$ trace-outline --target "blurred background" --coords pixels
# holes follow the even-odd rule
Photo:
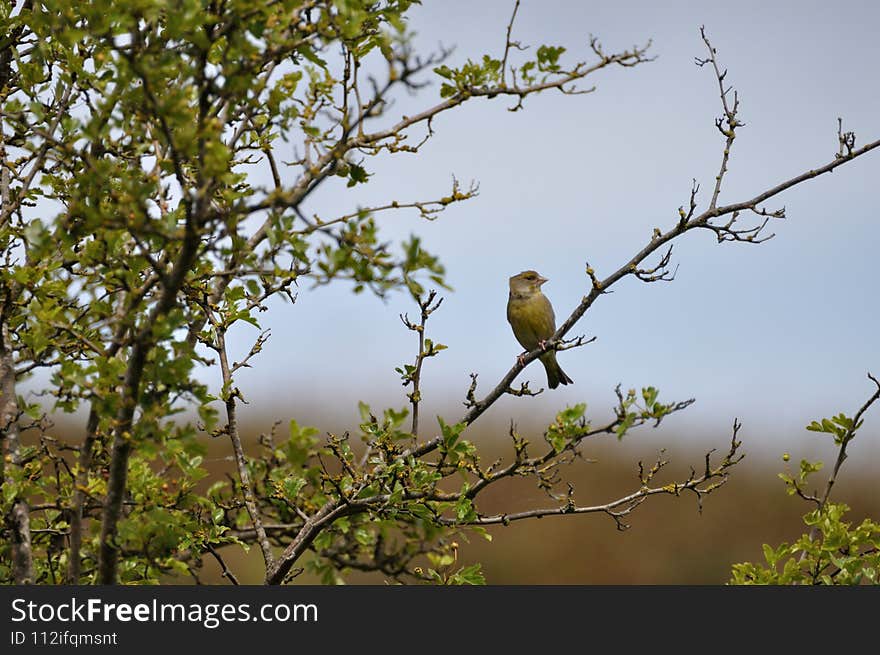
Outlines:
[[[532,52],[540,44],[564,45],[566,63],[590,58],[588,35],[596,35],[610,54],[651,40],[655,61],[631,69],[605,69],[589,79],[597,91],[576,97],[554,93],[527,99],[524,111],[508,112],[509,99],[478,100],[439,117],[423,152],[366,162],[371,183],[350,190],[334,179],[312,197],[306,211],[331,218],[371,204],[438,198],[449,193],[453,177],[481,184],[478,198],[451,206],[433,223],[404,212],[379,218],[386,239],[399,242],[413,232],[445,263],[452,290],[429,323],[428,336],[450,348],[427,362],[423,377],[424,417],[460,418],[471,371],[479,374],[478,397],[496,385],[520,351],[505,318],[508,276],[532,267],[551,280],[544,288],[561,322],[589,289],[585,262],[603,278],[647,244],[655,227],[670,228],[688,201],[692,178],[701,184],[700,207],[706,207],[724,144],[713,122],[721,113],[715,76],[693,60],[706,54],[698,29],[704,25],[741,103],[739,130],[720,202],[738,202],[832,159],[837,151],[837,118],[857,136],[856,146],[880,138],[879,4],[870,2],[650,2],[580,3],[557,0],[523,0],[512,35]],[[619,532],[610,518],[598,515],[543,519],[491,530],[495,541],[461,544],[461,562],[482,561],[489,583],[724,583],[734,562],[761,559],[761,544],[792,540],[802,533],[807,503],[784,494],[782,453],[833,463],[831,439],[803,430],[810,421],[841,412],[853,415],[874,389],[865,373],[880,375],[880,302],[877,287],[879,150],[833,172],[790,190],[767,205],[772,210],[784,205],[788,218],[767,226],[777,237],[762,245],[718,244],[713,234],[690,233],[674,244],[675,282],[647,285],[629,279],[601,298],[574,331],[598,339],[590,346],[561,353],[558,360],[576,383],[533,398],[503,398],[465,434],[485,451],[484,460],[511,453],[507,432],[511,419],[534,442],[559,409],[578,402],[588,402],[588,416],[601,422],[615,402],[614,387],[658,386],[665,401],[697,398],[693,406],[668,418],[659,430],[638,429],[619,442],[612,437],[588,443],[583,452],[597,463],[577,462],[569,471],[578,504],[606,502],[637,489],[637,461],[653,462],[662,448],[670,462],[663,483],[686,476],[711,448],[726,450],[734,417],[741,419],[744,458],[727,485],[705,499],[702,515],[693,496],[651,498],[630,516],[631,530]],[[296,304],[276,304],[261,318],[273,334],[260,355],[236,380],[248,402],[240,418],[253,439],[275,419],[297,421],[330,432],[357,431],[359,399],[376,409],[407,404],[395,367],[414,359],[416,342],[397,316],[417,309],[403,293],[381,300],[341,284],[315,290],[302,285]],[[411,12],[419,52],[455,45],[449,65],[503,52],[511,0],[427,2]],[[853,506],[852,520],[880,513],[876,468],[880,457],[880,411],[873,411],[853,445],[833,497]],[[548,498],[533,486],[513,484],[498,489],[482,508],[525,509],[547,505]],[[431,105],[440,98],[436,82],[412,97],[403,94],[389,110],[392,119]],[[233,357],[245,355],[259,332],[242,327],[235,336]],[[534,363],[519,377],[536,388],[546,385],[542,367]],[[251,582],[259,581],[259,554],[253,549],[250,562]],[[218,469],[228,465],[219,443],[211,456]],[[378,578],[352,576],[351,582],[381,582]],[[204,377],[219,387],[219,376],[212,370]],[[423,437],[437,425],[424,419]]]

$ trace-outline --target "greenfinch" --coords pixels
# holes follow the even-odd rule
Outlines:
[[[552,337],[556,330],[554,312],[550,302],[540,289],[548,280],[533,270],[528,270],[511,277],[509,281],[509,297],[507,307],[507,317],[517,341],[529,352],[539,346],[544,347],[544,342]],[[566,385],[573,382],[560,367],[557,361],[555,350],[550,350],[539,357],[546,371],[549,388],[554,389],[561,384]]]

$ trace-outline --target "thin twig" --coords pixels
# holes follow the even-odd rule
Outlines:
[[[214,549],[212,545],[208,543],[206,547],[208,551],[215,559],[221,567],[222,577],[229,579],[232,584],[237,586],[240,584],[237,578],[227,566],[220,554]]]
[[[741,442],[736,439],[740,426],[739,422],[735,422],[730,448],[719,466],[710,466],[709,454],[706,455],[706,469],[699,477],[692,472],[689,478],[682,482],[674,482],[658,487],[650,487],[646,485],[667,462],[660,460],[646,473],[641,463],[639,464],[641,489],[605,504],[588,506],[577,506],[570,501],[559,507],[537,509],[478,517],[472,520],[462,521],[455,518],[439,517],[438,522],[445,525],[487,525],[500,524],[507,525],[512,522],[526,519],[570,514],[605,513],[615,519],[619,529],[624,529],[628,527],[619,520],[630,513],[649,496],[660,494],[680,495],[681,491],[692,491],[701,500],[703,495],[710,493],[727,482],[728,476],[727,470],[739,462],[743,455],[737,453]],[[704,485],[711,482],[709,486]]]
[[[508,23],[507,27],[505,45],[502,62],[500,78],[502,83],[506,83],[506,73],[509,51],[512,46],[519,47],[518,43],[512,42],[511,37],[512,30],[520,4],[520,0],[516,0],[514,6],[511,17]]]
[[[232,444],[245,505],[254,527],[265,563],[268,568],[274,560],[271,548],[257,504],[247,467],[247,461],[243,448],[238,428],[236,401],[239,392],[233,386],[232,370],[229,365],[225,338],[225,328],[212,320],[214,324],[215,340],[214,347],[219,356],[227,416],[227,424],[225,430],[229,437]]]
[[[697,65],[701,67],[711,62],[719,87],[721,100],[725,118],[716,120],[716,126],[726,139],[720,170],[715,179],[715,185],[709,205],[710,209],[714,209],[717,205],[717,201],[721,190],[722,181],[727,171],[730,152],[736,137],[735,129],[743,124],[737,118],[739,103],[738,94],[734,90],[732,107],[728,102],[728,94],[731,89],[724,86],[727,70],[721,71],[716,58],[716,50],[711,44],[705,32],[705,28],[701,26],[700,33],[710,55],[705,59],[696,58]],[[726,128],[722,126],[726,122]]]
[[[853,438],[861,423],[862,417],[869,408],[880,399],[880,381],[870,373],[866,375],[878,388],[868,399],[855,414],[852,425],[841,439],[837,458],[831,474],[826,484],[826,487],[818,505],[818,510],[821,511],[827,503],[841,467],[847,456],[846,450],[848,445]],[[815,538],[818,529],[815,525],[811,531],[811,538]]]
[[[405,314],[400,316],[401,320],[407,328],[418,334],[418,352],[414,363],[412,372],[404,375],[404,384],[412,384],[412,391],[408,395],[412,408],[412,415],[411,434],[418,437],[419,421],[419,409],[421,398],[421,376],[424,360],[436,354],[432,343],[432,350],[426,350],[425,330],[427,321],[431,314],[439,308],[443,301],[442,296],[435,304],[436,291],[431,290],[425,299],[414,295],[420,309],[420,322],[416,324],[412,323]]]

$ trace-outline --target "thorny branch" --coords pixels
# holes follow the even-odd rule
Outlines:
[[[737,114],[739,107],[739,101],[737,91],[733,91],[733,102],[729,104],[728,95],[732,88],[725,86],[725,79],[727,75],[727,70],[721,71],[716,58],[716,50],[711,44],[705,32],[705,27],[700,27],[700,34],[709,54],[705,59],[695,58],[696,63],[700,68],[707,64],[711,64],[719,85],[720,97],[724,113],[723,117],[716,120],[715,125],[721,133],[726,138],[720,170],[715,179],[715,185],[709,205],[710,210],[717,206],[718,197],[720,193],[723,178],[726,173],[731,149],[736,136],[735,131],[737,127],[744,126],[737,118]]]
[[[519,42],[511,40],[511,36],[513,27],[520,4],[520,0],[516,0],[514,6],[511,16],[507,26],[504,53],[502,58],[501,71],[501,75],[500,76],[502,81],[506,80],[507,65],[509,53],[511,48],[514,48],[519,50],[523,49]]]
[[[219,356],[222,379],[222,393],[228,421],[222,431],[228,435],[232,445],[240,483],[246,509],[251,519],[266,567],[270,566],[275,559],[260,514],[248,471],[247,461],[239,432],[237,414],[237,401],[242,399],[240,391],[234,385],[233,374],[239,368],[246,365],[248,360],[261,350],[268,336],[268,332],[262,333],[246,357],[239,363],[229,364],[226,343],[226,325],[214,318],[212,310],[208,309],[208,315],[213,327],[213,341],[206,344],[216,351]]]
[[[744,455],[737,453],[741,442],[735,438],[742,424],[735,422],[730,448],[720,463],[716,465],[711,464],[710,453],[706,455],[706,468],[699,476],[693,469],[687,479],[681,482],[673,482],[656,488],[649,485],[653,478],[668,462],[661,457],[647,472],[639,461],[639,479],[642,486],[635,492],[601,505],[579,506],[574,503],[570,492],[567,496],[567,502],[562,506],[550,508],[543,508],[478,517],[465,523],[451,518],[440,518],[440,522],[446,525],[486,525],[499,524],[506,525],[519,520],[569,514],[604,513],[610,516],[615,522],[619,530],[625,530],[631,527],[622,520],[631,513],[649,496],[660,494],[669,494],[678,496],[684,491],[690,491],[696,495],[699,508],[702,509],[702,498],[727,482],[729,475],[728,470],[741,460]]]
[[[437,298],[437,292],[432,289],[424,298],[414,293],[414,297],[420,309],[420,318],[419,323],[413,323],[406,314],[400,315],[400,319],[408,329],[417,333],[418,337],[418,352],[413,365],[403,370],[403,385],[412,385],[412,391],[406,395],[412,407],[412,415],[411,432],[414,437],[418,437],[419,423],[419,406],[421,399],[421,377],[422,367],[425,359],[436,355],[439,351],[438,345],[425,338],[425,329],[427,321],[431,314],[439,308],[443,301],[443,297]]]

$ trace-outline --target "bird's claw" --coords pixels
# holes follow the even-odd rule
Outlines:
[[[522,367],[526,365],[524,360],[526,355],[527,355],[527,351],[524,352],[517,356],[517,360],[518,364]]]
[[[542,349],[540,350],[546,351],[548,346],[547,342],[548,341],[543,339],[539,341],[538,346]]]

